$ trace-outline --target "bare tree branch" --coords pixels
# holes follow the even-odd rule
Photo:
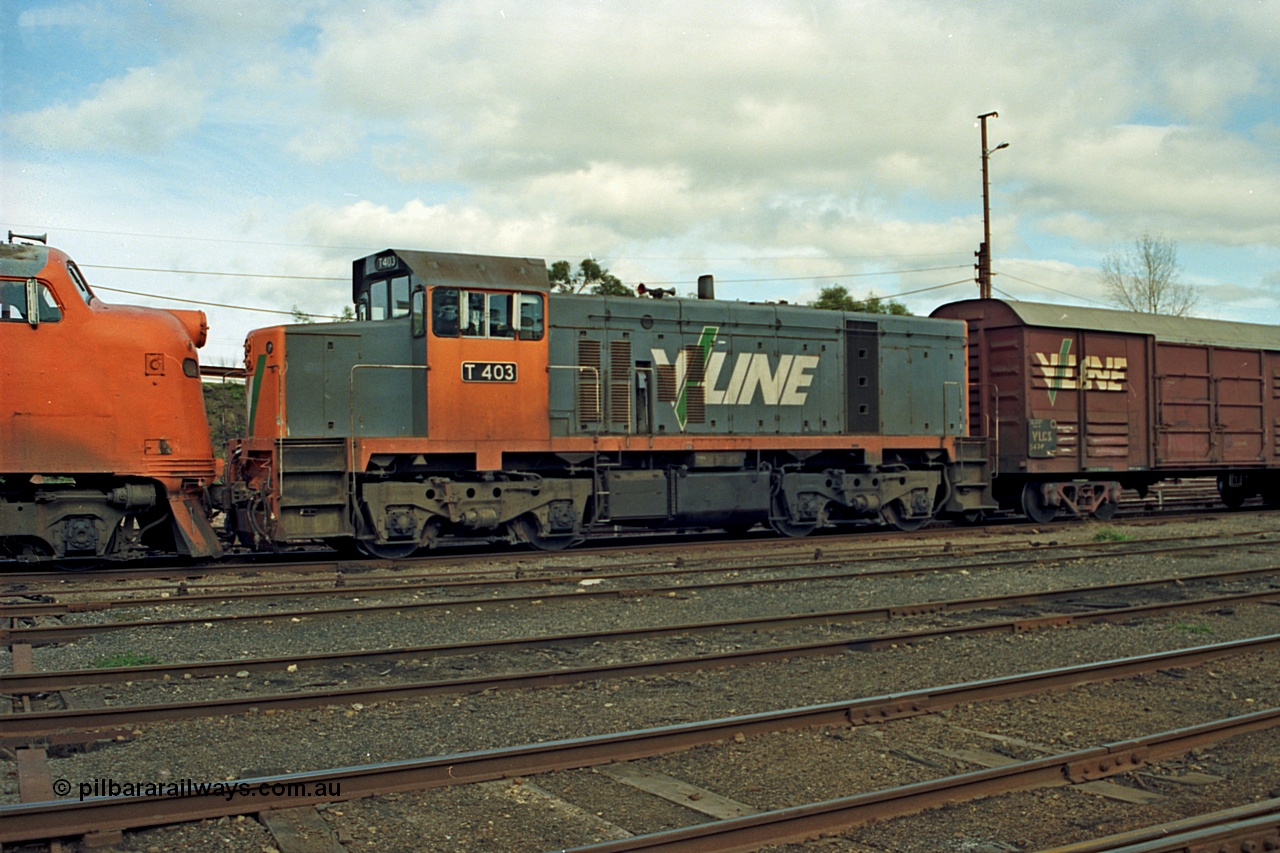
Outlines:
[[[1200,294],[1193,286],[1180,281],[1181,268],[1178,263],[1176,243],[1171,240],[1145,232],[1128,246],[1111,251],[1104,257],[1101,272],[1109,299],[1118,306],[1134,312],[1187,316],[1198,303]]]

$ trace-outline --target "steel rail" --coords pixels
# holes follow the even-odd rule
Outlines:
[[[4,717],[5,743],[22,743],[30,739],[71,729],[85,730],[156,721],[242,714],[254,709],[294,709],[320,707],[355,702],[396,701],[427,696],[481,692],[485,690],[542,688],[599,679],[612,679],[746,665],[790,658],[820,656],[855,650],[867,650],[949,636],[1022,633],[1034,630],[1125,619],[1279,598],[1280,590],[1266,591],[1065,614],[889,634],[695,656],[438,681],[423,682],[148,705],[14,713]]]
[[[860,825],[985,796],[1093,780],[1130,771],[1141,766],[1183,754],[1198,747],[1237,736],[1280,726],[1280,707],[1245,715],[1072,752],[880,791],[772,811],[573,849],[577,853],[621,853],[628,851],[662,851],[668,853],[754,850],[766,845],[801,841]]]
[[[1253,850],[1280,850],[1280,798],[1273,798],[1215,812],[1190,817],[1094,839],[1043,849],[1038,853],[1164,853],[1220,849],[1219,845],[1230,842],[1236,850],[1249,850],[1245,843],[1254,842]],[[1266,846],[1269,840],[1273,846]]]
[[[1280,573],[1280,567],[1239,570],[1051,590],[861,608],[605,631],[585,632],[382,649],[253,658],[72,670],[11,673],[0,674],[0,693],[27,694],[58,691],[88,685],[184,677],[203,678],[243,671],[266,673],[282,671],[291,666],[303,667],[430,657],[458,656],[489,652],[503,652],[602,640],[617,642],[735,629],[750,630],[775,629],[843,621],[884,621],[920,615],[966,612],[1003,606],[1043,603],[1074,597],[1221,581],[1227,579]],[[491,598],[450,602],[459,607],[492,603]]]
[[[200,623],[231,623],[272,619],[332,617],[460,607],[520,603],[535,600],[586,600],[604,598],[625,598],[712,590],[851,579],[886,575],[913,574],[934,570],[917,567],[910,569],[892,569],[867,572],[828,572],[799,574],[773,578],[740,578],[663,586],[587,589],[580,586],[571,591],[547,591],[525,594],[462,599],[436,599],[344,607],[278,611],[267,613],[206,615],[99,623],[76,623],[48,626],[0,628],[0,643],[41,643],[128,629],[170,627]],[[1245,576],[1280,572],[1280,565],[1200,575],[1206,577]],[[1001,561],[991,564],[970,564],[936,570],[946,572],[993,566],[1004,567],[1018,564],[1012,561]],[[1198,575],[1183,575],[1154,581],[1160,583],[1194,580]],[[0,618],[13,617],[12,613],[0,607]],[[1035,558],[1027,558],[1026,563],[1042,562]],[[1082,588],[1104,590],[1105,586]],[[225,602],[226,596],[214,599]]]
[[[76,835],[101,830],[128,829],[459,784],[643,758],[745,736],[826,726],[862,725],[938,711],[968,703],[1014,698],[1099,681],[1114,680],[1173,666],[1192,666],[1221,658],[1269,650],[1280,644],[1280,634],[1242,640],[864,698],[692,723],[378,764],[235,781],[256,785],[325,785],[324,795],[289,792],[237,799],[219,793],[173,796],[95,797],[0,806],[0,842],[9,843]],[[1247,716],[1143,739],[1146,755],[1163,757],[1175,734],[1187,750],[1234,734],[1280,724],[1280,709],[1268,709]],[[1069,778],[1105,776],[1107,771],[1089,770],[1115,754],[1130,752],[1128,744],[1083,750],[1046,760],[1056,769],[1043,778],[1060,783],[1064,778],[1063,765],[1073,768]],[[986,792],[996,793],[1010,788],[997,784]],[[1009,768],[969,775],[1001,774]]]
[[[276,600],[353,595],[406,593],[425,589],[542,584],[553,585],[577,583],[584,579],[612,580],[639,577],[659,577],[730,572],[782,570],[797,568],[795,560],[775,563],[716,566],[685,566],[648,570],[638,569],[620,572],[582,571],[567,575],[509,577],[474,579],[441,579],[437,576],[415,576],[384,584],[349,583],[344,575],[339,585],[308,589],[223,591],[194,593],[179,591],[174,595],[63,602],[0,602],[0,618],[30,618],[43,615],[61,615],[121,608],[169,606],[193,606],[227,601]],[[743,579],[694,585],[640,588],[663,592],[673,589],[711,588],[749,584],[771,584],[859,577],[906,576],[928,572],[951,573],[963,570],[1001,568],[1043,562],[1047,559],[1083,559],[1086,555],[1049,556],[1056,551],[1113,551],[1116,545],[1131,544],[1107,542],[1048,546],[1034,550],[1037,556],[964,563],[957,562],[954,554],[944,566],[913,566],[849,572],[796,575],[779,578]],[[1118,558],[1221,549],[1221,542],[1187,546],[1136,547],[1103,556]],[[883,554],[848,558],[823,553],[822,557],[802,563],[808,567],[837,565],[884,560]],[[1259,535],[1253,532],[1208,538],[1220,539]],[[1260,541],[1258,545],[1280,546],[1280,539]],[[533,594],[495,600],[516,600],[542,596]],[[1011,549],[997,548],[983,553],[1001,553]],[[932,554],[898,559],[928,559]]]
[[[545,553],[526,551],[487,551],[480,553],[464,553],[459,548],[459,553],[437,554],[392,561],[373,558],[354,560],[329,558],[313,561],[280,558],[301,555],[259,554],[262,559],[251,562],[93,570],[82,575],[93,580],[130,580],[154,578],[185,577],[241,571],[265,570],[303,574],[319,570],[335,570],[342,565],[369,568],[389,568],[398,570],[418,564],[428,565],[438,561],[463,562],[490,562],[509,559],[515,561],[545,558]],[[13,583],[39,583],[51,580],[69,581],[77,575],[65,571],[21,572],[9,571],[9,567],[29,565],[21,561],[3,560],[0,564],[0,579]],[[796,540],[766,536],[725,541],[713,537],[697,543],[700,547],[733,549],[747,540],[752,548],[784,549],[796,546]],[[862,531],[848,533],[831,533],[805,539],[803,543],[819,546],[825,542],[860,539],[893,542],[904,534],[890,530]],[[701,539],[706,533],[684,534],[684,540],[667,542],[630,542],[620,547],[625,549],[671,550],[683,553],[689,546],[689,539]],[[1185,515],[1203,516],[1206,512],[1200,509],[1193,513],[1171,512],[1126,512],[1109,523],[1135,522],[1152,514],[1161,516],[1160,521],[1177,519]],[[910,533],[911,540],[936,538],[954,534],[955,527],[941,525]],[[598,555],[607,557],[617,554],[619,546],[598,546],[573,550],[572,555],[577,558]],[[1270,515],[1277,511],[1263,506],[1249,506],[1242,510],[1221,509],[1210,514],[1240,514]],[[1027,523],[1022,518],[988,521],[987,528]],[[1062,519],[1035,527],[1052,528],[1077,523],[1079,519]],[[648,534],[638,532],[625,537],[641,540]],[[890,545],[907,549],[912,545]],[[666,537],[674,534],[662,532],[657,534]]]
[[[144,564],[126,568],[96,570],[81,574],[58,570],[35,572],[8,572],[6,567],[27,564],[17,561],[0,561],[0,578],[7,582],[36,583],[52,580],[72,582],[81,577],[97,581],[113,581],[226,574],[231,572],[264,570],[305,574],[348,566],[368,570],[383,568],[399,570],[415,566],[430,566],[437,563],[514,562],[548,559],[547,552],[525,550],[485,551],[471,554],[461,548],[451,553],[434,553],[397,560],[362,557],[347,559],[316,553],[308,561],[306,552],[287,554],[257,553],[252,561],[240,563],[229,562],[156,567]],[[720,534],[674,534],[667,531],[661,536],[679,541],[633,541],[623,545],[602,545],[586,548],[576,548],[570,553],[573,559],[596,556],[613,558],[621,550],[645,550],[657,553],[670,550],[685,554],[691,543],[706,550],[764,549],[783,550],[798,547],[798,541],[769,534],[725,541]],[[888,548],[907,549],[921,546],[894,542],[901,537],[894,531],[885,530],[877,532],[864,530],[860,532],[828,533],[805,540],[805,546],[844,541],[860,541],[870,545],[888,543]],[[910,539],[932,539],[954,533],[945,527],[916,531]],[[638,535],[633,539],[640,540],[646,538]]]
[[[231,598],[267,597],[258,590],[324,583],[330,585],[311,589],[285,589],[278,597],[324,594],[332,595],[360,591],[380,592],[423,588],[543,583],[574,583],[585,576],[605,579],[696,574],[726,571],[753,571],[795,567],[802,553],[808,566],[922,559],[946,556],[950,563],[937,567],[922,567],[919,571],[946,571],[954,561],[1035,548],[1040,557],[1062,552],[1106,550],[1118,557],[1222,547],[1222,542],[1173,546],[1169,542],[1242,539],[1271,534],[1271,529],[1179,536],[1158,540],[1163,544],[1155,550],[1142,548],[1153,540],[1062,543],[1034,546],[1030,540],[993,546],[963,546],[956,552],[922,551],[917,545],[869,552],[865,548],[843,549],[796,547],[797,558],[786,562],[719,565],[687,564],[685,553],[675,561],[632,561],[612,563],[624,571],[553,566],[543,569],[524,566],[468,570],[444,573],[375,575],[364,578],[357,565],[354,575],[344,571],[344,564],[335,564],[332,577],[297,579],[265,579],[257,577],[234,581],[190,584],[184,581],[127,588],[123,593],[160,592],[160,596],[111,599],[107,601],[49,602],[41,608],[30,607],[37,602],[0,602],[4,617],[103,609],[116,604],[127,606],[178,604]],[[64,584],[45,595],[66,591],[77,595],[122,592],[118,587],[65,586],[65,577],[54,577]],[[8,595],[26,596],[32,593],[18,584],[10,584]],[[998,564],[990,561],[965,565],[968,569]],[[1263,546],[1280,544],[1279,538],[1255,542]],[[1056,559],[1072,559],[1077,555],[1065,554]],[[732,558],[708,557],[709,562]],[[913,571],[906,567],[890,573]],[[1026,558],[1015,561],[1014,565],[1027,562]]]

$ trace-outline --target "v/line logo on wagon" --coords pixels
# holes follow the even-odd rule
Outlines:
[[[1077,356],[1070,353],[1071,339],[1064,338],[1059,351],[1055,353],[1035,352],[1032,366],[1033,376],[1045,381],[1051,406],[1055,401],[1059,390],[1093,390],[1111,392],[1121,392],[1126,390],[1128,362],[1127,357],[1099,356],[1091,355],[1083,357],[1083,365],[1078,364]]]

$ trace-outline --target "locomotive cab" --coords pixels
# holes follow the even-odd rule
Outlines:
[[[434,541],[446,489],[422,489],[404,484],[479,478],[502,468],[502,455],[513,437],[545,441],[548,436],[546,306],[548,288],[544,263],[523,259],[389,250],[354,262],[352,299],[356,307],[356,321],[285,326],[254,331],[246,342],[250,436],[230,447],[236,532],[243,542],[299,543],[313,540],[354,541],[370,554],[393,557]],[[502,529],[507,519],[491,507],[471,507],[468,519],[442,512],[447,522],[487,531]],[[413,497],[397,497],[400,488],[414,489]]]
[[[208,520],[208,488],[217,475],[205,414],[196,351],[204,342],[207,327],[203,313],[108,305],[96,297],[74,262],[58,250],[35,244],[0,245],[0,406],[0,554],[31,560],[88,561],[164,553],[198,557],[218,556],[220,548]]]

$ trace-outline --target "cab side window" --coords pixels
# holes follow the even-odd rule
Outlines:
[[[432,294],[432,320],[433,333],[438,337],[456,337],[460,334],[459,313],[459,290],[451,288],[436,288]]]
[[[11,282],[0,282],[0,322],[28,322],[27,290],[25,282]],[[37,285],[36,320],[41,323],[56,322],[62,320],[62,312],[51,291],[45,284],[41,283]]]
[[[498,338],[528,340],[540,340],[544,333],[542,294],[518,293],[495,293],[438,287],[432,291],[431,302],[432,330],[436,337]]]
[[[463,328],[463,335],[470,337],[487,337],[486,294],[482,293],[467,292],[464,305]]]
[[[90,303],[94,297],[83,276],[74,262],[68,261],[67,268],[69,275],[76,287],[78,293],[82,299],[86,304]]]
[[[388,283],[384,280],[372,282],[369,290],[369,319],[376,322],[390,318],[390,306],[388,298]]]
[[[489,337],[514,338],[514,332],[511,322],[511,314],[512,294],[490,294],[488,298]]]
[[[399,276],[389,280],[391,293],[390,304],[390,316],[395,318],[408,316],[410,312],[410,281],[408,276]]]
[[[0,321],[17,322],[26,322],[26,285],[21,282],[0,282]]]
[[[42,284],[39,287],[39,294],[37,302],[38,318],[40,322],[59,322],[62,318],[62,312],[49,288]]]
[[[518,306],[519,338],[523,340],[540,340],[543,336],[543,302],[540,294],[517,294]]]

